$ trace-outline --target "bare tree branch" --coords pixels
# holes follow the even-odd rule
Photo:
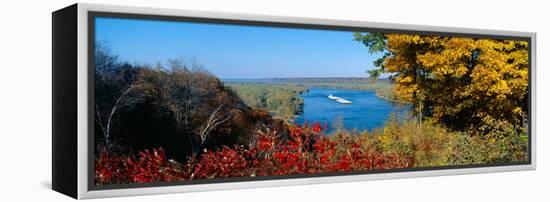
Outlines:
[[[96,103],[95,112],[96,110],[96,120],[101,128],[105,138],[107,135],[106,129],[103,124],[103,120],[101,118],[100,109],[99,111],[99,107]]]
[[[202,146],[206,141],[210,132],[218,126],[226,121],[231,117],[227,116],[226,116],[221,112],[220,111],[223,105],[221,105],[218,107],[212,112],[200,133],[201,145]]]
[[[116,114],[116,113],[120,108],[134,104],[140,101],[142,99],[139,97],[128,97],[128,94],[138,86],[135,85],[131,85],[119,96],[112,107],[111,106],[110,112],[108,116],[105,120],[102,120],[99,112],[99,108],[96,104],[96,111],[98,118],[98,120],[99,124],[103,131],[106,145],[107,144],[109,144],[111,133],[113,118]],[[106,121],[106,125],[102,122]]]

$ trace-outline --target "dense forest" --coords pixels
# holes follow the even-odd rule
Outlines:
[[[399,34],[369,33],[354,33],[354,39],[363,44],[372,53],[383,53],[382,57],[374,61],[376,68],[368,71],[372,78],[292,79],[274,79],[261,83],[224,82],[204,69],[196,60],[173,60],[155,66],[130,64],[120,60],[104,46],[98,45],[95,57],[95,174],[96,184],[111,184],[210,179],[229,177],[248,177],[335,172],[362,171],[459,165],[475,165],[497,163],[519,163],[528,161],[528,43],[521,41]],[[303,102],[298,95],[311,87],[337,88],[374,91],[379,97],[396,102],[405,102],[413,106],[414,119],[398,121],[391,117],[383,127],[369,131],[338,130],[326,135],[327,128],[318,123],[292,124],[289,120],[299,113]],[[390,74],[390,79],[377,79],[381,74]]]
[[[297,115],[301,113],[303,105],[304,104],[302,98],[298,95],[308,90],[303,86],[291,84],[260,83],[238,82],[226,82],[226,86],[229,86],[230,89],[237,93],[240,98],[249,106],[253,108],[262,109],[268,111],[277,117],[283,120],[291,120]]]

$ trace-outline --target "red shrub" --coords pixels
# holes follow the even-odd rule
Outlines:
[[[183,165],[166,159],[163,149],[146,150],[135,156],[128,157],[109,154],[108,152],[101,152],[95,161],[96,171],[96,184],[129,183],[143,183],[159,181],[172,181],[234,177],[255,176],[264,176],[351,171],[366,171],[409,167],[411,163],[407,160],[397,155],[387,155],[372,149],[364,149],[358,139],[332,140],[321,133],[323,129],[318,122],[310,126],[306,123],[302,126],[290,126],[290,139],[285,141],[277,141],[276,134],[257,134],[255,144],[246,148],[242,146],[236,146],[232,148],[225,146],[213,151],[204,151],[199,157],[191,159]]]
[[[247,176],[249,172],[249,163],[244,157],[244,149],[241,147],[236,147],[233,149],[224,146],[220,150],[208,152],[203,153],[199,161],[197,162],[192,161],[188,165],[192,171],[191,179],[209,179],[227,177],[234,177]]]
[[[96,184],[129,183],[143,183],[159,181],[176,181],[185,179],[180,165],[173,161],[167,160],[163,149],[159,148],[152,151],[146,150],[143,152],[139,152],[137,157],[132,156],[128,157],[126,156],[112,155],[105,151],[101,152],[95,163],[96,177]]]
[[[97,184],[105,184],[125,182],[128,181],[124,178],[128,175],[125,173],[124,164],[126,157],[121,156],[111,155],[105,151],[102,151],[96,159],[95,162],[95,180]]]

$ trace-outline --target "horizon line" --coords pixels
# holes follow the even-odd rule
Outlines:
[[[269,77],[249,78],[227,78],[217,77],[221,80],[253,80],[272,79],[351,79],[370,79],[370,77],[368,76],[330,76],[326,77]],[[381,77],[377,79],[390,79],[387,77]]]

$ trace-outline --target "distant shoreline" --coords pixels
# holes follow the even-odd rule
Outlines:
[[[331,82],[340,81],[347,83],[359,82],[364,83],[372,83],[372,80],[368,77],[292,77],[280,78],[274,77],[276,78],[220,78],[221,81],[226,82],[239,82],[262,83],[268,83],[275,82],[279,83],[290,82],[314,82],[327,81]],[[390,82],[389,78],[379,78],[376,82]]]

